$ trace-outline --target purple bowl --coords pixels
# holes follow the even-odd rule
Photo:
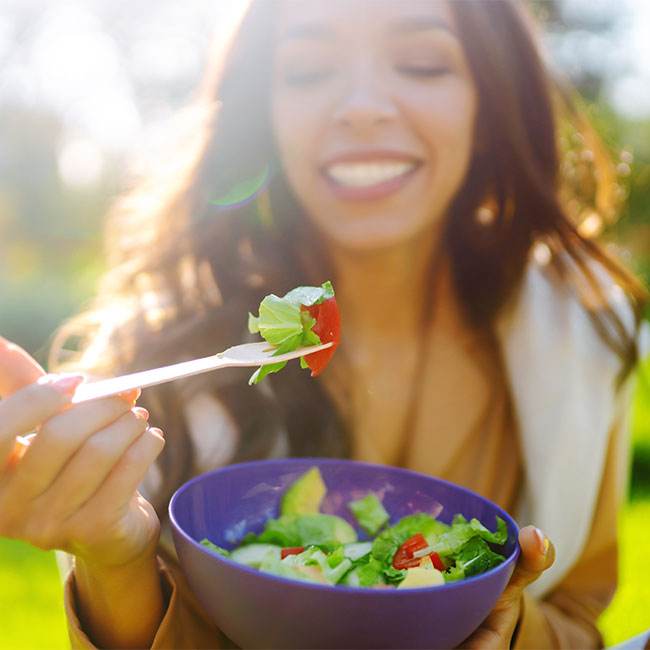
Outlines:
[[[504,510],[478,494],[451,483],[404,469],[343,460],[302,458],[261,461],[230,466],[199,476],[180,487],[171,499],[169,509],[175,546],[181,566],[195,595],[217,626],[241,648],[454,648],[470,635],[487,616],[504,590],[513,571],[519,552],[517,524]],[[301,582],[263,573],[212,553],[198,543],[205,537],[223,548],[231,548],[249,532],[260,533],[267,519],[277,517],[280,499],[287,487],[312,466],[318,466],[329,491],[320,510],[343,517],[357,529],[360,539],[365,539],[346,503],[375,490],[391,516],[390,524],[414,512],[438,513],[439,520],[449,523],[457,512],[469,519],[475,517],[494,531],[497,515],[507,522],[509,540],[500,550],[507,561],[483,574],[441,586],[403,590],[324,586]]]

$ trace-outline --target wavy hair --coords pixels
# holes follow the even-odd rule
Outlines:
[[[87,310],[63,326],[53,344],[53,357],[98,375],[141,369],[221,350],[246,337],[246,313],[268,293],[280,293],[309,280],[298,251],[309,249],[328,278],[331,272],[300,207],[287,187],[274,149],[269,117],[275,0],[251,0],[217,35],[206,73],[188,110],[177,150],[164,158],[166,164],[115,203],[106,220],[107,269],[97,296]],[[532,21],[522,4],[514,0],[449,2],[478,92],[477,136],[486,144],[473,156],[467,177],[449,209],[445,237],[451,257],[455,285],[468,318],[477,327],[488,327],[519,285],[533,246],[542,240],[552,253],[551,262],[568,286],[578,293],[604,342],[621,358],[623,378],[637,362],[635,333],[627,330],[603,293],[594,273],[592,259],[604,267],[629,297],[638,324],[646,295],[640,283],[596,242],[584,236],[566,206],[578,196],[563,181],[558,141],[566,125],[589,141],[596,156],[588,173],[600,183],[593,208],[611,216],[616,207],[608,190],[612,180],[611,164],[587,123],[546,70]],[[155,420],[165,423],[167,445],[159,461],[165,481],[153,503],[162,514],[171,493],[192,472],[192,451],[182,406],[188,395],[202,389],[216,395],[238,424],[240,443],[234,461],[268,456],[278,435],[288,437],[290,455],[346,456],[349,452],[348,438],[338,413],[318,381],[305,381],[300,371],[290,366],[253,389],[247,385],[248,372],[212,373],[199,378],[146,390],[142,400]],[[472,216],[486,200],[494,204],[496,219],[490,228],[481,227]]]

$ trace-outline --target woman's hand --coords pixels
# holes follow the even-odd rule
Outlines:
[[[42,549],[60,549],[75,555],[89,565],[107,569],[128,564],[154,549],[159,535],[159,523],[154,510],[137,492],[137,485],[165,445],[160,430],[148,428],[146,410],[134,406],[138,393],[72,405],[71,400],[76,386],[84,379],[80,376],[46,377],[42,369],[27,353],[4,339],[0,339],[0,453],[0,536],[24,540]],[[28,446],[17,444],[16,438],[25,436],[35,429],[39,430]]]
[[[511,647],[515,630],[520,616],[523,591],[526,586],[533,582],[547,569],[553,564],[555,553],[554,548],[542,531],[532,526],[526,526],[519,531],[519,539],[521,553],[512,576],[504,592],[491,612],[481,625],[460,647],[468,649],[502,649]]]

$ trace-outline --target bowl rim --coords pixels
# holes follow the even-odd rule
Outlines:
[[[330,593],[339,592],[376,595],[380,597],[402,594],[429,592],[442,589],[457,589],[466,584],[475,582],[505,570],[519,558],[520,546],[518,539],[519,528],[513,517],[497,504],[471,489],[431,475],[399,467],[349,459],[310,457],[288,457],[286,458],[265,459],[232,464],[203,473],[189,480],[177,488],[169,501],[168,513],[173,532],[179,534],[193,546],[210,557],[262,579],[266,579],[309,589],[324,590]],[[385,470],[408,476],[422,478],[446,485],[480,500],[497,509],[501,518],[514,529],[516,537],[514,550],[506,558],[504,562],[485,572],[456,581],[448,582],[441,585],[408,588],[400,591],[396,589],[377,589],[338,584],[334,585],[327,585],[292,579],[277,575],[263,572],[215,553],[188,534],[180,525],[173,514],[174,506],[184,492],[211,475],[231,472],[262,465],[296,465],[311,463],[321,465],[354,465]]]

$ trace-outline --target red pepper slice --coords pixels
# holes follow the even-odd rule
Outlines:
[[[283,559],[290,555],[297,555],[303,552],[306,547],[302,546],[300,547],[286,547],[281,549],[281,559]]]
[[[315,319],[316,323],[311,329],[319,338],[322,343],[334,342],[331,347],[304,357],[305,362],[311,370],[311,376],[314,377],[320,373],[330,360],[340,342],[340,336],[341,328],[339,312],[335,297],[331,297],[318,304],[309,306],[301,305],[301,311],[308,311],[310,316]]]

